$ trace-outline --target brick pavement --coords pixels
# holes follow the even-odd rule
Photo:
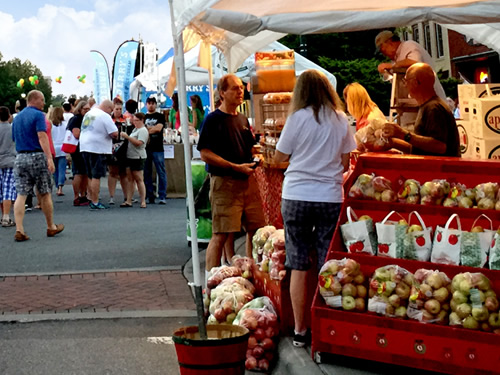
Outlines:
[[[140,271],[93,272],[55,275],[44,275],[0,276],[0,316],[9,316],[21,314],[45,314],[96,313],[139,311],[196,310],[189,286],[180,269],[178,270]]]

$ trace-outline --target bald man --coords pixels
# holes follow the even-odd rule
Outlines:
[[[86,113],[82,122],[80,137],[80,150],[86,166],[89,183],[88,187],[91,201],[89,204],[90,210],[101,210],[109,208],[99,202],[100,183],[100,179],[106,176],[107,163],[107,159],[112,153],[112,138],[116,138],[118,134],[117,128],[111,116],[114,106],[110,100],[104,100],[98,107],[96,106]]]
[[[416,120],[414,133],[404,129],[393,123],[386,123],[383,132],[385,137],[391,138],[391,146],[399,149],[404,152],[421,155],[427,155],[461,157],[459,135],[454,117],[445,101],[438,97],[434,89],[435,75],[431,66],[424,63],[415,63],[407,71],[404,79],[410,96],[416,100],[419,106]]]
[[[14,120],[12,127],[12,138],[15,142],[17,154],[14,166],[14,172],[17,196],[14,206],[14,213],[16,225],[15,241],[22,242],[31,239],[26,233],[23,224],[25,209],[25,204],[28,194],[32,194],[35,185],[39,194],[40,204],[47,223],[47,236],[52,237],[64,230],[64,224],[54,224],[53,217],[53,204],[51,196],[52,184],[52,178],[55,168],[48,138],[44,110],[45,103],[44,94],[37,90],[31,90],[27,96],[27,107],[19,113]]]

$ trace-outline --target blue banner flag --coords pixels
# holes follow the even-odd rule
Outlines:
[[[113,70],[112,99],[119,95],[125,103],[130,97],[130,84],[133,82],[134,78],[135,69],[139,46],[139,42],[135,41],[124,41],[119,47],[115,55]]]
[[[111,92],[110,89],[110,85],[109,70],[107,62],[104,56],[100,52],[95,50],[91,50],[91,55],[95,62],[95,66],[93,71],[94,93],[94,97],[96,98],[96,102],[100,104],[103,100],[110,99]]]
[[[156,64],[159,65],[163,63],[169,59],[170,58],[174,56],[174,48],[170,48],[170,50],[164,55],[159,59],[158,60]]]

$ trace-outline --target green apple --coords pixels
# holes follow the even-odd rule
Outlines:
[[[350,296],[344,296],[346,297],[342,297],[342,305],[343,309],[349,311],[349,310],[353,310],[356,306],[355,300],[354,297]]]
[[[466,303],[461,303],[463,304],[458,305],[456,311],[455,311],[457,314],[461,319],[465,319],[467,317],[471,315],[472,309],[471,305],[470,305]]]
[[[358,221],[368,220],[372,220],[372,218],[368,215],[361,215],[363,216],[359,217]]]
[[[402,319],[406,318],[406,316],[407,310],[405,306],[400,306],[396,308],[394,314],[397,318],[402,318]]]
[[[479,308],[472,308],[471,314],[477,321],[482,322],[488,320],[489,314],[489,313],[486,307],[484,306],[483,306]]]
[[[452,302],[453,300],[457,305],[457,306],[461,304],[466,303],[468,299],[467,296],[460,291],[456,290],[453,294]]]
[[[416,232],[421,231],[423,230],[422,226],[417,224],[413,224],[415,225],[411,225],[408,229],[408,233]]]
[[[437,301],[441,303],[445,302],[448,298],[449,294],[448,290],[446,287],[442,287],[440,288],[435,290],[433,294],[433,296]]]
[[[495,329],[500,328],[500,314],[498,313],[491,313],[488,319],[489,324],[491,327]]]
[[[479,329],[479,322],[471,316],[470,316],[466,318],[465,318],[462,325],[463,325],[464,328],[476,330]]]
[[[429,299],[431,300],[426,301],[424,307],[429,313],[434,314],[432,315],[438,314],[441,309],[441,305],[440,304],[437,300],[433,299]]]

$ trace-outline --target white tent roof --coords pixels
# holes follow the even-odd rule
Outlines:
[[[355,31],[408,25],[431,20],[463,33],[496,50],[500,50],[500,0],[467,1],[463,0],[415,0],[411,1],[389,0],[378,2],[371,0],[359,0],[352,2],[341,0],[317,0],[313,2],[306,2],[300,0],[174,0],[174,18],[179,34],[187,26],[223,51],[231,71],[236,70],[248,55],[289,33],[302,34]]]
[[[199,45],[185,53],[185,63],[186,85],[209,85],[208,71],[198,66]],[[149,73],[145,72],[135,77],[135,80],[140,82],[148,91],[156,91],[158,83],[162,87],[168,80],[170,76],[172,63],[173,58],[158,66],[158,73]],[[336,87],[336,79],[334,75],[296,52],[295,57],[295,68],[297,76],[307,69],[316,69],[322,71],[328,78],[332,84]],[[227,73],[227,65],[223,54],[214,47],[212,47],[212,55],[214,82],[217,82],[221,76]],[[241,66],[237,69],[236,74],[243,80],[248,82],[252,73],[255,69],[255,61],[254,54],[250,54],[245,60]],[[259,50],[263,51],[281,51],[290,49],[286,46],[276,41]]]

